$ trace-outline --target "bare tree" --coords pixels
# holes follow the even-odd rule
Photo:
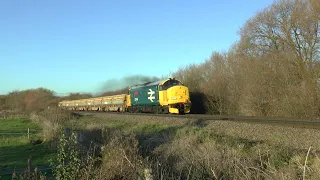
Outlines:
[[[5,109],[5,102],[6,96],[4,95],[0,95],[0,110],[1,110]]]
[[[320,41],[319,16],[317,11],[311,3],[311,1],[301,0],[281,0],[276,2],[249,20],[241,30],[241,40],[242,52],[246,54],[248,57],[255,58],[263,55],[263,54],[277,51],[286,52],[291,52],[296,54],[296,58],[291,62],[298,70],[301,77],[306,77],[307,72],[314,73],[314,62],[319,61],[319,49]]]
[[[177,72],[173,73],[172,72],[172,77],[174,77],[180,80],[186,85],[188,86],[190,91],[193,92],[198,92],[201,90],[201,86],[200,86],[203,81],[203,79],[202,75],[204,72],[199,65],[193,64],[192,64],[185,67],[181,67]]]
[[[211,112],[212,113],[219,112],[217,113],[222,114],[226,113],[226,109],[228,104],[228,86],[229,76],[227,60],[227,55],[216,52],[214,52],[210,58],[210,59],[205,62],[201,67],[203,73],[198,76],[202,76],[203,82],[201,88],[202,86],[202,92],[206,95],[208,102],[208,108]]]
[[[47,89],[41,88],[37,88],[39,89],[32,89],[21,91],[15,91],[11,92],[5,96],[5,101],[4,99],[5,104],[5,108],[8,109],[21,112],[24,111],[35,111],[39,110],[44,109],[51,105],[56,106],[58,101],[58,97],[54,96],[54,92]]]

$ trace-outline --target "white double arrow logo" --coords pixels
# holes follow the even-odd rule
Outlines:
[[[152,96],[156,93],[150,89],[149,90],[148,95],[149,95],[148,99],[152,102],[154,102],[153,99],[155,99],[155,96]]]

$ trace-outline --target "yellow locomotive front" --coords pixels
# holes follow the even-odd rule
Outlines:
[[[169,112],[169,113],[178,114],[183,114],[190,113],[191,105],[190,97],[188,88],[185,86],[179,81],[173,78],[171,78],[166,80],[159,84],[159,102],[161,106],[168,106]]]

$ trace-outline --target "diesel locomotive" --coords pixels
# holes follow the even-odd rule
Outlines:
[[[141,113],[146,112],[150,113],[179,114],[183,114],[190,113],[191,105],[190,97],[188,88],[180,81],[174,78],[168,78],[168,79],[152,82],[150,82],[133,86],[128,89],[128,94],[122,94],[110,96],[105,96],[85,99],[73,100],[67,100],[59,102],[59,107],[65,109],[69,110],[82,111],[113,111],[122,112]]]

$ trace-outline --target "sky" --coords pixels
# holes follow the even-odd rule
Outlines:
[[[133,75],[154,76],[166,76],[182,67],[194,63],[198,64],[204,62],[215,51],[227,51],[239,38],[238,32],[248,19],[252,17],[259,11],[271,4],[273,0],[164,0],[160,1],[150,0],[58,0],[51,1],[34,0],[0,0],[0,94],[6,94],[15,90],[22,90],[43,87],[54,91],[58,94],[64,94],[72,92],[103,92],[103,83],[111,79],[119,79]]]

